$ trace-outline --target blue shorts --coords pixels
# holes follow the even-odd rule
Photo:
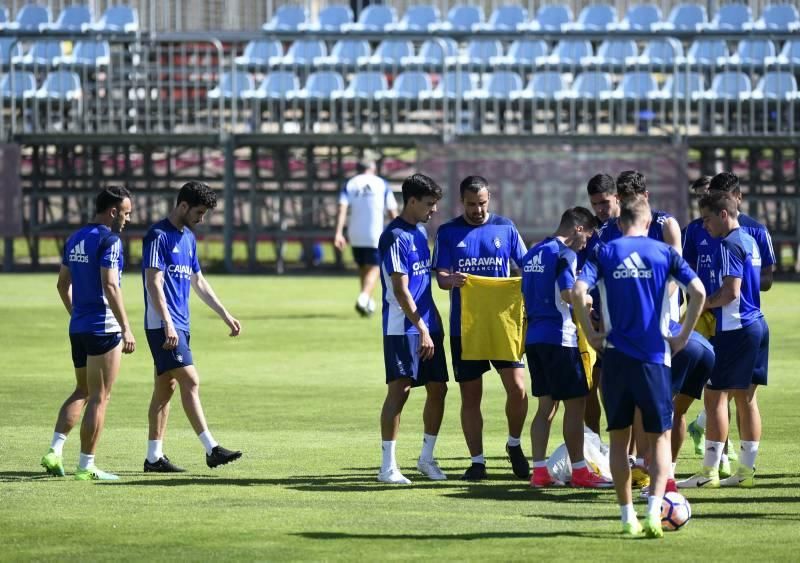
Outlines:
[[[114,333],[97,335],[89,333],[70,333],[71,352],[72,356],[73,364],[76,369],[87,367],[87,356],[99,356],[103,355],[117,347],[121,341],[121,333]]]
[[[636,406],[641,410],[644,430],[649,433],[661,433],[671,428],[673,415],[670,368],[662,364],[644,362],[626,355],[614,348],[607,348],[604,355],[601,387],[609,431],[624,429],[632,425]]]
[[[672,379],[672,394],[680,393],[698,400],[702,398],[702,391],[712,372],[715,361],[715,354],[698,340],[693,333],[684,349],[672,357],[672,365],[671,369]]]
[[[756,360],[756,366],[753,375],[753,384],[765,386],[768,384],[768,366],[769,344],[769,328],[765,319],[763,316],[760,320],[762,327],[762,337],[761,342]]]
[[[517,362],[501,360],[461,360],[461,336],[450,336],[451,349],[451,353],[455,382],[465,382],[475,380],[479,378],[493,367],[499,372],[501,369],[510,368],[525,368],[524,362]]]
[[[532,394],[536,397],[551,396],[553,400],[568,400],[588,396],[589,389],[587,379],[578,349],[559,345],[537,343],[526,345],[526,351],[532,383]]]
[[[369,247],[352,247],[352,252],[354,260],[358,266],[370,266],[374,265],[376,266],[380,264],[380,259],[378,249]]]
[[[766,363],[768,341],[763,345],[764,335],[762,322],[756,321],[743,328],[727,331],[719,331],[715,334],[714,343],[716,360],[707,388],[714,390],[747,389],[753,384],[757,371],[757,363],[761,357]],[[764,380],[766,377],[766,366],[764,366]]]
[[[416,387],[434,382],[447,383],[448,375],[443,343],[443,333],[431,335],[434,345],[434,354],[432,358],[427,360],[420,360],[418,353],[420,334],[394,335],[384,335],[384,359],[387,384],[393,381],[403,378],[408,378],[412,380],[412,386]]]
[[[166,339],[163,329],[148,329],[146,332],[148,342],[154,362],[156,370],[156,374],[159,375],[171,370],[188,366],[193,364],[192,353],[190,347],[190,336],[189,331],[177,330],[178,338],[178,344],[176,348],[171,350],[164,350],[162,347]]]

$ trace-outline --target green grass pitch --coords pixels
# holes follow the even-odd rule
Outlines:
[[[591,560],[787,560],[796,558],[800,545],[800,455],[798,451],[800,384],[796,375],[800,340],[800,292],[797,285],[779,284],[763,298],[772,336],[770,386],[760,392],[764,431],[755,489],[689,492],[695,516],[686,529],[656,541],[621,538],[613,491],[531,490],[525,482],[513,479],[503,455],[505,432],[502,389],[496,376],[486,376],[484,407],[486,451],[490,480],[470,486],[456,479],[467,465],[467,452],[460,429],[458,389],[452,384],[436,455],[451,479],[440,484],[424,480],[413,468],[421,443],[422,392],[413,392],[403,418],[398,448],[399,464],[415,482],[410,488],[389,487],[375,481],[380,455],[378,417],[384,393],[379,317],[363,321],[352,310],[356,286],[355,278],[210,277],[220,297],[245,326],[240,340],[227,339],[224,324],[195,299],[193,303],[193,351],[203,382],[201,392],[212,432],[224,446],[243,449],[245,456],[235,464],[212,471],[205,466],[203,450],[174,399],[165,452],[190,472],[179,476],[146,476],[141,473],[146,446],[147,408],[151,390],[152,366],[142,327],[142,289],[137,272],[130,271],[123,283],[138,342],[136,354],[126,357],[112,398],[98,455],[98,466],[122,475],[120,483],[89,483],[45,477],[38,465],[50,439],[57,410],[72,387],[72,372],[67,339],[67,318],[55,291],[55,275],[8,275],[0,277],[0,337],[3,367],[0,394],[0,560],[110,559],[377,560],[387,559],[530,560],[535,558]],[[678,469],[683,476],[699,468],[700,461],[686,445]],[[78,452],[77,429],[64,448],[67,471],[74,471]],[[555,422],[549,450],[560,444],[560,418]],[[437,300],[445,309],[446,294],[436,291]],[[523,448],[531,454],[527,429]]]

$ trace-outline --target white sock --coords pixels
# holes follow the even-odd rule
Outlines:
[[[396,440],[390,440],[388,441],[382,441],[382,456],[381,473],[397,467],[395,456]]]
[[[722,456],[721,457],[721,463],[729,463],[728,455],[723,452]]]
[[[94,467],[94,463],[95,455],[91,454],[85,454],[81,452],[79,456],[79,463],[78,465],[79,469],[85,470]]]
[[[508,446],[514,447],[519,446],[520,446],[521,442],[520,438],[509,435],[507,441]]]
[[[471,458],[471,462],[480,464],[485,465],[485,459],[483,454],[482,453],[474,457],[473,455]]]
[[[739,464],[750,469],[754,469],[756,456],[757,456],[759,445],[759,441],[748,441],[742,440],[740,445]]]
[[[424,461],[433,461],[433,450],[438,436],[425,433],[423,435],[423,443],[422,450],[420,455],[420,459]]]
[[[207,430],[197,435],[203,445],[208,455],[212,453],[213,448],[219,444],[214,439],[212,435],[209,430]]]
[[[621,519],[623,524],[629,523],[635,521],[637,518],[634,508],[633,504],[628,504],[626,505],[620,505]]]
[[[67,435],[61,433],[55,432],[52,439],[50,447],[56,455],[62,455],[63,449],[64,444],[67,439]]]
[[[536,468],[546,468],[547,466],[547,461],[545,460],[541,460],[543,461],[534,461],[533,463],[533,467]]]
[[[706,412],[703,408],[699,413],[696,418],[695,422],[697,426],[704,430],[705,430],[706,426]]]
[[[587,466],[585,459],[578,462],[572,464],[572,468],[573,470],[586,468]]]
[[[357,303],[360,307],[365,308],[369,305],[370,296],[364,292],[360,293],[357,299]]]
[[[154,463],[163,457],[163,440],[148,440],[148,444],[147,459],[150,463]]]
[[[708,467],[716,469],[720,463],[724,445],[724,442],[717,442],[706,440],[705,441],[704,467]]]
[[[663,497],[661,496],[652,495],[648,497],[648,515],[655,516],[660,518],[662,511],[662,505]]]
[[[671,465],[670,472],[668,476],[671,479],[675,479],[675,471],[677,464],[676,462],[672,462]]]

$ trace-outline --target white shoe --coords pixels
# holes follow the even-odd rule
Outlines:
[[[435,459],[427,460],[420,458],[417,463],[417,468],[419,472],[425,475],[432,480],[438,481],[439,480],[447,480],[447,476],[443,473]]]
[[[411,481],[401,474],[398,468],[394,467],[387,470],[383,471],[378,474],[377,479],[380,482],[391,484],[401,484],[406,485],[411,484]]]

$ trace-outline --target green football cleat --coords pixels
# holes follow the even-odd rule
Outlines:
[[[84,481],[96,480],[107,481],[114,481],[120,479],[117,475],[105,472],[96,467],[92,467],[88,469],[77,469],[75,475],[75,480]]]
[[[705,436],[704,429],[700,428],[695,421],[692,421],[687,428],[694,445],[694,450],[695,454],[700,455],[704,455],[704,448]]]
[[[49,475],[62,477],[65,476],[65,472],[63,464],[62,456],[55,453],[53,449],[50,449],[46,455],[41,459],[41,465]]]
[[[661,522],[660,515],[656,515],[648,514],[645,520],[643,528],[644,533],[647,538],[662,538],[664,534]]]
[[[728,450],[727,454],[730,461],[738,461],[738,455],[737,450],[732,441],[729,438],[727,441],[727,450]]]
[[[622,534],[626,536],[638,536],[643,532],[643,528],[638,519],[634,519],[632,522],[624,523],[622,529]]]
[[[721,479],[729,478],[732,474],[731,464],[729,459],[723,459],[720,463],[718,472]]]
[[[720,481],[720,485],[724,487],[731,487],[736,486],[744,488],[750,488],[754,487],[754,479],[755,469],[750,469],[741,465],[737,469],[736,473],[726,479]]]

